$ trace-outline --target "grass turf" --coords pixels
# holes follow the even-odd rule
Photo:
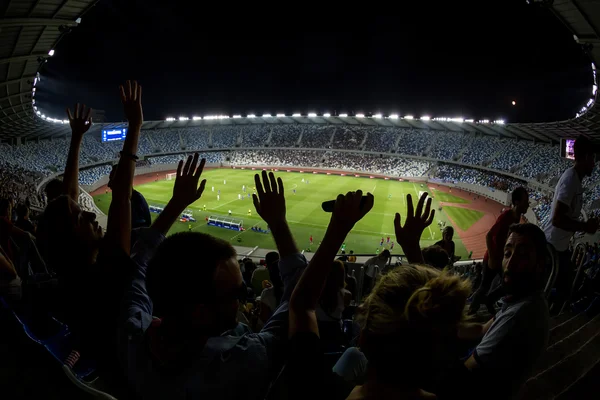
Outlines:
[[[480,211],[457,207],[449,206],[444,206],[443,209],[446,213],[456,224],[461,230],[466,231],[485,214]]]
[[[387,237],[394,243],[394,233],[393,222],[395,211],[406,217],[406,196],[409,192],[416,203],[419,191],[427,191],[428,187],[416,183],[333,175],[290,172],[280,172],[275,174],[282,177],[285,187],[287,215],[293,234],[300,248],[315,251],[325,232],[331,215],[321,210],[321,202],[333,199],[340,193],[359,189],[373,193],[375,197],[375,206],[364,219],[358,222],[346,241],[346,251],[352,250],[356,253],[373,253],[380,248],[380,240],[384,236],[384,247],[389,248]],[[235,245],[275,249],[275,244],[271,235],[251,231],[250,228],[255,225],[265,229],[266,225],[256,213],[251,198],[246,197],[248,193],[252,194],[255,170],[214,169],[206,171],[202,177],[207,179],[206,189],[201,199],[190,206],[198,222],[192,224],[192,230],[207,233],[230,241]],[[171,197],[174,181],[170,180],[163,180],[136,186],[136,190],[142,193],[150,205],[164,206]],[[210,215],[228,216],[229,209],[235,218],[242,219],[246,230],[242,232],[208,226],[204,218]],[[430,245],[441,239],[441,234],[437,225],[438,221],[450,222],[444,213],[436,212],[434,223],[423,232],[421,243],[423,247]],[[111,196],[111,192],[93,197],[101,210],[107,214]],[[461,240],[455,236],[457,254],[466,259],[467,252]],[[177,222],[172,228],[170,233],[188,230],[188,223]],[[396,244],[392,250],[392,254],[401,254],[401,248]],[[440,203],[435,198],[433,202],[436,211]],[[247,186],[247,193],[242,193],[242,185]],[[309,238],[313,236],[313,246],[309,246]],[[220,200],[217,200],[217,190],[221,191]],[[238,200],[238,194],[244,194],[243,200]],[[208,211],[202,210],[205,204]],[[152,214],[153,220],[157,214]]]
[[[466,199],[461,198],[446,192],[436,190],[432,192],[432,194],[435,199],[440,202],[453,203],[470,203],[470,201]]]

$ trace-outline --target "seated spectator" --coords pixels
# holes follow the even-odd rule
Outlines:
[[[443,229],[442,236],[442,240],[435,243],[435,246],[439,246],[446,251],[448,257],[451,265],[457,260],[455,254],[455,243],[453,242],[454,228],[451,226],[447,226]]]
[[[437,244],[422,249],[423,256],[425,264],[433,267],[439,270],[442,270],[449,265],[450,259],[446,250]]]
[[[174,190],[174,196],[150,229],[144,231],[134,249],[135,259],[138,266],[124,309],[126,317],[124,332],[129,339],[123,353],[128,355],[126,369],[137,396],[141,398],[186,398],[255,399],[263,397],[271,381],[279,372],[287,344],[288,301],[297,278],[306,265],[306,260],[299,252],[291,234],[285,216],[285,201],[282,181],[263,171],[264,188],[257,174],[255,179],[257,192],[253,200],[258,213],[271,228],[281,259],[279,266],[284,287],[282,303],[259,333],[249,333],[247,328],[236,321],[240,297],[246,293],[235,251],[229,243],[206,234],[192,232],[178,233],[164,240],[164,235],[177,218],[172,216],[168,221],[165,213],[170,209],[175,216],[202,194],[197,188],[199,173],[194,173],[196,162],[192,162],[191,168],[186,168],[195,179],[178,177],[175,185],[182,181],[182,191]],[[161,242],[154,255],[153,249]]]
[[[356,261],[356,256],[354,255],[354,251],[352,250],[350,250],[349,254],[348,259],[347,261],[351,263],[355,263]]]
[[[378,267],[380,273],[382,272],[391,257],[389,250],[385,249],[378,255],[367,260],[364,265],[363,290],[363,295],[367,295],[371,291],[376,273],[375,267]]]
[[[61,180],[57,179],[52,179],[51,181],[47,183],[44,189],[44,190],[46,197],[48,203],[63,194],[63,183]]]
[[[92,124],[90,118],[91,110],[77,104],[73,117],[69,109],[68,113],[72,134],[64,177],[64,193],[49,203],[41,219],[38,229],[38,240],[48,263],[57,272],[58,286],[55,298],[49,298],[48,304],[37,304],[51,309],[60,321],[67,324],[74,341],[74,349],[97,363],[98,370],[106,381],[114,383],[113,379],[118,379],[116,331],[120,305],[123,299],[125,285],[134,269],[129,256],[131,247],[131,206],[130,202],[138,140],[142,124],[141,87],[135,83],[128,82],[127,89],[121,87],[121,98],[129,129],[121,154],[108,216],[108,229],[105,239],[93,213],[83,212],[77,203],[79,166],[78,160],[82,138]]]
[[[356,223],[372,208],[373,202],[372,194],[361,208],[362,191],[357,191],[338,197],[330,224],[322,244],[316,252],[294,291],[290,305],[289,335],[291,339],[290,357],[282,378],[286,381],[288,398],[305,399],[315,395],[317,389],[319,398],[336,399],[376,398],[381,399],[414,398],[436,398],[422,389],[430,382],[432,373],[446,362],[459,325],[464,319],[464,307],[469,291],[469,284],[456,277],[445,274],[429,267],[413,266],[397,269],[383,275],[361,308],[358,318],[361,324],[360,349],[368,360],[365,383],[353,389],[323,365],[323,356],[315,313],[324,284],[327,279],[331,263],[336,251]],[[428,205],[425,217],[421,220],[422,200],[416,218],[410,214],[404,227],[397,225],[397,239],[411,260],[421,260],[418,242],[424,228],[430,224]]]
[[[504,250],[502,262],[504,290],[506,294],[502,308],[486,325],[475,324],[463,325],[459,331],[459,336],[466,339],[483,338],[463,366],[467,368],[460,371],[440,387],[440,393],[447,394],[453,398],[509,399],[514,397],[530,375],[537,361],[547,347],[549,331],[549,317],[548,306],[543,293],[547,250],[545,236],[540,228],[530,223],[511,225]],[[503,385],[498,384],[498,377],[503,377]]]
[[[29,219],[30,209],[26,204],[20,204],[16,207],[17,221],[15,222],[15,226],[20,229],[31,234],[35,234],[35,227]]]
[[[284,289],[283,283],[281,279],[279,268],[279,254],[276,252],[268,252],[265,258],[266,266],[268,270],[271,281],[271,286],[262,290],[260,297],[260,303],[259,318],[262,323],[266,323],[280,304],[283,295]]]
[[[319,326],[320,336],[325,347],[334,351],[339,349],[343,343],[342,324],[342,315],[345,308],[350,303],[351,297],[351,293],[345,289],[345,272],[344,263],[339,260],[335,260],[328,276],[319,301],[319,305],[316,311],[316,316]]]
[[[268,269],[263,265],[259,265],[253,272],[250,280],[254,293],[258,295],[263,291],[263,281],[270,281],[270,277]]]
[[[17,272],[4,250],[0,246],[0,296],[1,296],[10,301],[17,301],[21,299],[21,280],[17,273]]]

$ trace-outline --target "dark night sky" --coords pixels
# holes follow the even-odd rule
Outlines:
[[[399,1],[395,9],[362,2],[359,9],[346,3],[336,11],[304,4],[288,3],[235,13],[236,6],[231,2],[221,9],[191,8],[190,1],[134,0],[101,0],[96,7],[83,17],[80,26],[57,45],[55,56],[45,65],[36,99],[41,110],[51,116],[62,118],[64,107],[78,101],[106,111],[108,121],[123,119],[116,86],[125,79],[138,79],[144,87],[145,120],[184,115],[315,112],[374,112],[488,119],[503,118],[510,122],[548,121],[573,117],[590,96],[592,81],[590,62],[575,43],[569,31],[546,9],[529,5],[523,0],[446,2],[445,6],[432,3],[409,7]]]

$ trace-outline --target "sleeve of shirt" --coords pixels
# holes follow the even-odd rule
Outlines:
[[[143,333],[148,327],[152,320],[152,303],[146,288],[146,272],[147,266],[156,249],[164,239],[164,235],[157,231],[151,228],[140,229],[138,238],[132,249],[131,257],[136,266],[131,280],[131,284],[125,295],[123,308],[125,321],[124,326],[125,330],[131,334]]]

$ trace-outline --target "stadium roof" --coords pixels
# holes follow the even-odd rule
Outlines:
[[[49,135],[63,131],[65,127],[52,124],[35,117],[32,100],[34,82],[38,71],[60,39],[79,23],[79,19],[97,0],[5,0],[0,5],[0,138],[5,139],[13,137]]]
[[[62,36],[78,25],[79,18],[95,4],[97,0],[7,0],[0,12],[0,139],[5,140],[15,138],[43,138],[68,134],[69,130],[64,121],[47,118],[35,109],[35,92],[36,74]],[[310,114],[289,116],[229,117],[180,118],[169,121],[148,121],[144,123],[144,129],[209,125],[240,125],[285,123],[347,124],[357,126],[411,127],[421,129],[476,132],[488,135],[549,142],[556,142],[562,137],[574,137],[585,133],[600,142],[600,111],[595,102],[597,85],[596,74],[594,70],[594,89],[590,88],[591,99],[574,119],[544,123],[512,123],[463,121],[459,119],[397,118],[393,116],[335,116]],[[593,63],[600,66],[600,0],[556,0],[549,2],[545,0],[532,0],[537,3],[548,4],[555,15],[571,30],[575,39],[589,55]],[[122,124],[107,124],[108,127]]]

